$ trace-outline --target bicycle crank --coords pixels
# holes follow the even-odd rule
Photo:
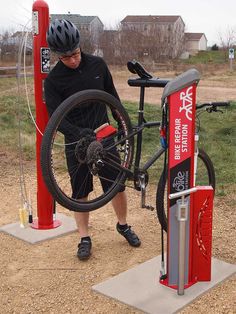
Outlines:
[[[138,175],[139,181],[139,185],[141,192],[141,208],[144,208],[153,211],[154,209],[154,207],[146,204],[146,188],[148,181],[148,174],[146,173],[139,173],[139,177]]]

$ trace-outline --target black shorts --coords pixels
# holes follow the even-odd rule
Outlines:
[[[66,155],[68,171],[70,176],[70,180],[72,189],[72,198],[78,199],[89,196],[89,193],[93,191],[93,175],[91,174],[87,164],[80,164],[76,158],[74,152],[74,148],[71,147],[70,150],[66,151]],[[118,175],[119,171],[113,168],[106,165],[99,170],[98,176],[101,176],[100,180],[102,188],[105,193],[111,186]],[[119,155],[114,147],[110,152],[115,156],[116,160],[120,160]],[[120,191],[121,192],[125,190],[125,186],[121,186]]]

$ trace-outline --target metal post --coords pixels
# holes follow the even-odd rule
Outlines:
[[[35,0],[32,8],[33,12],[33,32],[34,68],[34,85],[36,109],[36,122],[37,126],[36,137],[36,151],[37,173],[37,213],[38,219],[34,220],[32,224],[32,228],[39,229],[50,229],[55,228],[61,225],[60,221],[54,220],[53,219],[54,200],[48,191],[44,182],[42,175],[40,163],[40,153],[42,137],[42,133],[43,133],[48,121],[48,116],[46,106],[43,97],[43,81],[46,77],[49,71],[49,49],[47,48],[46,33],[49,23],[49,9],[47,3],[42,0]]]
[[[185,275],[185,261],[186,233],[186,225],[187,217],[188,205],[186,201],[185,203],[185,199],[183,195],[182,198],[181,203],[177,202],[178,204],[178,209],[177,213],[178,217],[177,217],[179,224],[179,240],[178,265],[178,295],[184,295]]]
[[[179,192],[173,193],[169,195],[169,199],[175,199],[181,197],[181,200],[177,200],[177,211],[178,229],[179,233],[178,244],[178,274],[177,291],[178,295],[184,295],[185,278],[186,268],[186,232],[188,217],[189,208],[189,204],[188,200],[186,200],[185,196],[189,194],[193,193],[197,191],[197,187],[195,187]]]
[[[230,58],[230,72],[234,71],[233,70],[233,58]]]

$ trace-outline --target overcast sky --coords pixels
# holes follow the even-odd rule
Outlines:
[[[88,1],[70,0],[47,0],[50,13],[68,13],[86,15],[95,15],[99,17],[106,28],[113,27],[127,15],[180,15],[186,26],[186,32],[204,32],[207,38],[209,46],[219,42],[219,34],[226,36],[229,29],[236,28],[236,0],[199,0],[195,1],[187,0],[171,0],[167,1],[159,0],[116,0],[92,0]],[[32,0],[6,0],[2,4],[0,12],[0,32],[7,30],[22,30],[22,25],[31,25]]]

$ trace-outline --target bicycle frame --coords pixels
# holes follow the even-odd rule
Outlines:
[[[144,122],[144,102],[145,90],[145,86],[140,86],[140,98],[138,112],[138,120],[137,133],[136,148],[135,163],[134,161],[135,168],[134,172],[139,171],[144,172],[148,170],[159,157],[163,154],[166,149],[162,148],[159,148],[150,159],[146,162],[142,168],[140,168],[140,163],[142,148],[142,132],[144,128],[159,127],[161,126],[161,121],[148,122]]]
[[[146,161],[146,163],[140,169],[140,163],[142,151],[142,131],[146,128],[156,127],[160,127],[161,123],[160,121],[155,121],[153,122],[148,122],[142,123],[139,125],[133,127],[133,131],[130,135],[125,137],[119,142],[118,143],[123,142],[128,139],[135,136],[137,133],[136,148],[134,166],[134,171],[124,167],[118,163],[116,165],[118,169],[122,168],[123,171],[127,172],[128,175],[132,175],[136,173],[137,172],[144,172],[148,170],[154,163],[166,150],[166,149],[162,147],[158,148],[152,157]],[[114,162],[113,160],[110,164],[110,165],[115,167]],[[110,149],[117,145],[117,143],[113,145],[108,148]],[[141,114],[139,113],[139,115],[143,115]]]
[[[133,126],[133,132],[127,136],[123,138],[115,144],[109,147],[109,149],[110,149],[123,142],[128,139],[137,135],[136,144],[136,148],[134,162],[134,170],[129,169],[124,167],[118,163],[116,165],[113,160],[110,164],[111,165],[118,168],[122,168],[123,171],[127,172],[127,175],[131,177],[135,176],[136,174],[146,172],[155,162],[166,150],[166,148],[160,147],[149,160],[147,160],[145,164],[140,168],[140,162],[142,154],[142,133],[145,128],[160,127],[161,125],[161,121],[156,121],[144,122],[144,107],[145,87],[147,86],[140,86],[140,98],[138,110],[138,124],[135,126]],[[167,82],[166,80],[165,83]]]

